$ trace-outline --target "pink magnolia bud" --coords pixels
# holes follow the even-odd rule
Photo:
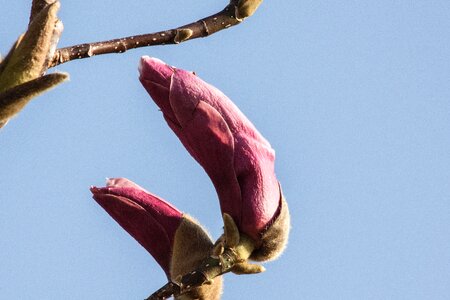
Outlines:
[[[134,183],[124,178],[107,179],[107,186],[102,188],[92,187],[91,189],[94,199],[132,236],[151,254],[169,277],[171,254],[175,233],[182,220],[183,214],[170,204],[156,196],[148,192]]]
[[[207,232],[201,227],[199,223],[187,215],[182,213],[169,203],[148,192],[136,184],[124,178],[108,179],[107,186],[102,188],[91,187],[94,199],[132,236],[152,255],[164,271],[169,280],[177,282],[178,278],[196,269],[200,263],[210,255],[213,243]],[[220,299],[222,287],[222,278],[216,278],[211,285],[198,287],[175,299],[187,299],[214,300]]]
[[[267,243],[274,243],[276,249],[265,249],[261,257],[253,257],[253,259],[265,260],[277,256],[286,244],[289,227],[289,217],[286,204],[282,197],[278,181],[275,175],[274,168],[275,153],[268,142],[236,106],[221,91],[202,80],[193,73],[172,67],[157,59],[148,57],[142,57],[139,69],[141,82],[161,110],[166,121],[188,151],[205,170],[215,186],[219,199],[222,212],[231,215],[240,231],[254,239],[257,245],[265,247]],[[272,230],[269,239],[265,235],[275,222],[277,225],[276,235]]]

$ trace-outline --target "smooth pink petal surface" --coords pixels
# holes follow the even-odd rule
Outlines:
[[[261,233],[274,217],[280,204],[280,191],[274,171],[275,152],[270,145],[245,116],[221,91],[202,80],[193,73],[169,66],[158,59],[147,57],[142,57],[140,65],[140,81],[156,103],[161,109],[168,124],[189,152],[205,170],[211,179],[218,194],[222,211],[230,214],[237,223],[241,231],[257,239]]]
[[[160,198],[148,192],[136,184],[124,178],[117,178],[107,180],[107,186],[102,188],[92,187],[93,198],[132,236],[151,254],[169,277],[170,263],[175,233],[181,221],[183,214],[174,207]]]

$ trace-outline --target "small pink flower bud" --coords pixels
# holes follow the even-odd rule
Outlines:
[[[132,236],[151,254],[166,273],[169,274],[170,265],[171,251],[173,245],[175,233],[182,220],[183,214],[170,204],[155,195],[148,192],[134,183],[124,178],[119,178],[115,179],[108,179],[106,187],[101,188],[93,187],[91,189],[94,199]]]
[[[107,179],[106,188],[91,187],[93,197],[105,210],[113,218],[152,255],[164,271],[168,279],[175,282],[178,278],[192,271],[205,259],[210,256],[213,243],[207,232],[203,229],[199,223],[170,204],[157,196],[152,194],[136,184],[125,178]],[[190,293],[196,297],[182,299],[205,299],[216,300],[220,299],[222,284],[222,278],[217,278],[212,285],[195,288]]]

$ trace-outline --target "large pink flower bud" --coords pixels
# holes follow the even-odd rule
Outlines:
[[[153,256],[171,281],[176,282],[178,277],[194,270],[205,258],[209,257],[213,244],[207,232],[194,220],[167,202],[145,190],[136,184],[124,178],[108,179],[106,188],[91,187],[94,199],[132,236]],[[199,287],[185,294],[183,299],[220,299],[222,282],[222,277],[217,277],[212,285]]]
[[[257,249],[251,258],[257,260],[265,260],[273,258],[282,252],[287,241],[289,229],[289,215],[286,203],[283,198],[274,170],[275,153],[268,142],[238,108],[221,91],[202,80],[193,73],[172,67],[155,58],[143,57],[140,64],[140,81],[162,111],[165,119],[187,150],[205,170],[213,182],[219,198],[221,210],[232,217],[241,232],[251,237],[255,242]]]

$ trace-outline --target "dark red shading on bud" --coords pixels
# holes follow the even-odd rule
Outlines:
[[[240,231],[252,237],[257,243],[261,242],[262,235],[269,226],[274,222],[281,210],[281,194],[278,182],[274,170],[275,153],[268,142],[236,106],[221,91],[202,80],[193,73],[172,67],[157,59],[148,57],[142,57],[139,69],[140,73],[140,81],[162,111],[168,124],[189,152],[205,170],[211,179],[218,194],[222,212],[227,213],[234,219]]]

